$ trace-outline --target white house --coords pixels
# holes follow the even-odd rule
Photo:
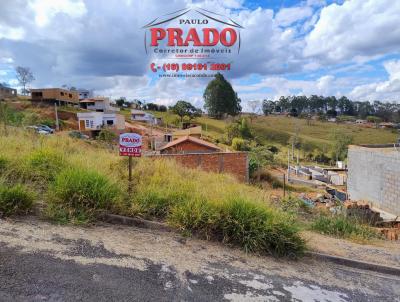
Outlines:
[[[93,96],[93,92],[91,90],[80,88],[81,89],[77,89],[77,91],[79,94],[79,98],[80,100],[89,98]]]
[[[77,114],[78,120],[79,130],[84,131],[91,131],[100,130],[105,128],[117,130],[121,130],[125,129],[125,119],[123,115],[118,114],[114,113],[92,112],[81,112]]]
[[[91,110],[99,112],[110,112],[108,111],[115,112],[120,110],[120,109],[116,107],[111,106],[110,99],[106,97],[94,97],[90,98],[87,98],[80,100],[80,107],[89,110]]]
[[[157,124],[157,120],[153,114],[145,112],[145,111],[134,109],[132,109],[131,112],[131,120],[134,121],[144,122],[148,123]]]

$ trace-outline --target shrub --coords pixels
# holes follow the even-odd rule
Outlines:
[[[233,138],[232,143],[232,148],[237,151],[246,151],[250,150],[250,148],[248,144],[248,141],[241,138],[239,138],[235,137],[237,138]]]
[[[312,223],[311,228],[314,230],[324,234],[330,235],[341,238],[366,239],[371,239],[380,237],[378,233],[374,231],[371,227],[360,223],[355,219],[348,218],[343,215],[337,215],[333,216],[329,215],[321,215]]]
[[[46,181],[50,181],[54,180],[57,174],[63,169],[65,165],[63,157],[60,153],[54,150],[42,148],[34,151],[27,157],[27,167],[24,167],[25,171],[28,175],[28,177],[35,181],[39,181],[43,180]]]
[[[118,137],[115,133],[109,130],[105,129],[104,129],[102,130],[101,130],[97,138],[97,139],[105,142],[110,144],[116,141]]]
[[[119,192],[117,187],[113,184],[104,176],[96,172],[74,168],[70,168],[61,172],[56,178],[54,184],[50,187],[49,198],[49,206],[47,210],[47,215],[61,222],[65,222],[70,221],[74,223],[84,223],[92,221],[98,210],[105,209],[109,209],[117,199]]]
[[[170,225],[179,229],[185,234],[195,234],[206,239],[212,239],[242,248],[250,252],[266,253],[281,256],[296,256],[301,254],[306,246],[298,233],[298,230],[289,216],[273,208],[263,200],[258,190],[238,183],[230,177],[198,171],[185,169],[169,161],[156,160],[151,163],[143,161],[138,162],[134,170],[134,178],[138,177],[136,182],[131,207],[137,212],[129,214],[139,214],[149,217],[165,218]]]
[[[0,211],[5,215],[18,214],[22,214],[28,212],[32,207],[34,201],[34,197],[33,193],[21,185],[17,185],[9,187],[4,185],[0,185]]]

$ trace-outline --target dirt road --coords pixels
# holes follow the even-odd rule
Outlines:
[[[290,261],[252,255],[214,243],[193,239],[186,239],[176,234],[103,224],[89,227],[58,226],[32,218],[18,220],[0,220],[0,301],[364,301],[400,301],[400,277],[375,274],[312,260]]]

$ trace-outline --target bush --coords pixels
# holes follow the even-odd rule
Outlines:
[[[42,148],[34,151],[27,157],[27,167],[24,167],[25,173],[27,173],[29,178],[35,181],[53,181],[58,173],[64,168],[65,164],[63,157],[60,153],[54,150]]]
[[[98,210],[105,209],[109,209],[117,199],[119,193],[118,188],[105,177],[95,172],[74,168],[70,168],[60,173],[56,178],[54,184],[50,187],[49,198],[49,205],[47,211],[48,216],[62,222],[85,223],[93,220]]]
[[[97,138],[99,140],[103,141],[107,143],[112,143],[116,141],[118,137],[115,133],[109,130],[105,129],[101,130]]]
[[[195,234],[202,238],[215,240],[240,247],[250,252],[266,253],[281,256],[298,256],[303,252],[305,245],[298,233],[298,230],[289,216],[269,206],[257,190],[238,183],[230,177],[198,171],[185,169],[169,161],[156,160],[151,163],[143,161],[138,162],[134,170],[134,179],[137,179],[133,196],[131,207],[134,211],[124,213],[130,215],[142,215],[146,217],[164,218],[172,226],[179,229],[186,235]]]
[[[340,238],[367,239],[379,238],[381,236],[370,227],[366,225],[360,223],[355,219],[348,218],[343,215],[337,215],[333,216],[329,215],[321,215],[312,223],[311,228],[323,234],[331,235]]]
[[[19,214],[23,214],[28,212],[32,208],[34,200],[34,196],[33,193],[26,189],[24,186],[20,185],[10,186],[0,185],[0,210],[4,215]]]
[[[233,137],[232,144],[232,148],[237,151],[249,151],[250,149],[248,142],[248,141],[241,138],[236,138],[238,137],[234,138]]]

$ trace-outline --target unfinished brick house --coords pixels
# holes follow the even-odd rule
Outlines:
[[[50,104],[56,103],[59,105],[66,105],[68,104],[79,105],[79,94],[77,91],[73,91],[64,89],[56,88],[44,88],[42,89],[31,89],[31,98],[32,102],[41,103],[52,103]]]

